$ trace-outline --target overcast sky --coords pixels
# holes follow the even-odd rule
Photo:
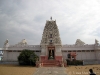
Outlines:
[[[0,0],[0,47],[3,47],[3,45],[6,39],[8,39],[10,45],[16,44],[22,40],[22,39],[26,39],[29,45],[39,45],[42,38],[42,35],[46,20],[50,20],[51,15],[52,16],[52,20],[53,19],[54,21],[55,19],[59,29],[60,35],[62,42],[62,44],[75,44],[76,40],[76,39],[80,39],[86,43],[87,44],[94,44],[96,38],[99,42],[100,40],[100,0]]]

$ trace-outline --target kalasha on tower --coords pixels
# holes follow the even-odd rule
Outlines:
[[[42,37],[41,44],[40,42],[41,50],[40,60],[44,65],[47,61],[48,63],[52,61],[53,63],[53,61],[56,62],[60,62],[57,64],[62,64],[62,55],[61,48],[62,46],[60,37],[59,32],[59,30],[56,23],[56,19],[55,22],[53,19],[52,21],[52,16],[50,21],[47,20],[45,25]]]

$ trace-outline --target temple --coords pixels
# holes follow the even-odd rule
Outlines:
[[[66,44],[67,45],[62,45],[60,36],[58,27],[56,23],[56,20],[52,20],[52,16],[51,19],[46,21],[46,22],[43,32],[42,37],[42,41],[41,39],[40,45],[29,45],[26,40],[27,39],[23,39],[22,41],[15,45],[9,45],[9,40],[7,39],[4,43],[3,52],[3,56],[2,61],[13,62],[18,62],[17,58],[23,49],[28,49],[34,51],[39,57],[39,65],[46,66],[64,66],[65,64],[65,62],[64,61],[70,57],[68,57],[69,53],[71,56],[71,60],[75,59],[78,60],[83,60],[84,62],[84,64],[100,64],[100,46],[97,40],[95,38],[95,43],[93,44],[86,44],[82,41],[79,39],[76,40],[75,44],[70,45]]]
[[[63,57],[62,56],[62,51],[61,50],[62,46],[60,37],[58,28],[55,20],[54,22],[51,17],[51,21],[46,21],[46,22],[43,33],[41,43],[40,45],[41,49],[40,59],[43,64],[44,62],[45,66],[47,63],[48,61],[48,63],[52,61],[53,62],[57,62],[55,63],[59,65],[62,64]]]

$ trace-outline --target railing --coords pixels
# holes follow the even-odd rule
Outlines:
[[[40,45],[10,45],[9,48],[14,47],[40,47]]]
[[[40,45],[10,45],[9,48],[8,46],[6,50],[21,50],[25,49],[36,50],[40,50]]]
[[[89,44],[82,45],[78,45],[72,44],[74,45],[64,45],[61,47],[96,47],[94,46],[96,45],[92,44],[87,45]]]

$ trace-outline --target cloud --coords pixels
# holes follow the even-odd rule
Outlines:
[[[74,44],[76,40],[76,39],[80,39],[86,43],[93,44],[95,39],[96,39],[100,40],[100,24],[99,20],[100,16],[100,1],[98,0],[62,0],[48,0],[50,1],[42,0],[35,0],[37,1],[31,0],[30,1],[24,0],[0,0],[0,36],[1,34],[0,41],[0,47],[3,47],[4,41],[7,39],[9,39],[9,43],[12,44],[16,44],[25,38],[28,42],[28,44],[32,44],[30,45],[36,44],[40,44],[42,37],[43,30],[47,19],[48,21],[52,15],[54,21],[55,19],[59,29],[61,40],[62,40],[62,44]]]

